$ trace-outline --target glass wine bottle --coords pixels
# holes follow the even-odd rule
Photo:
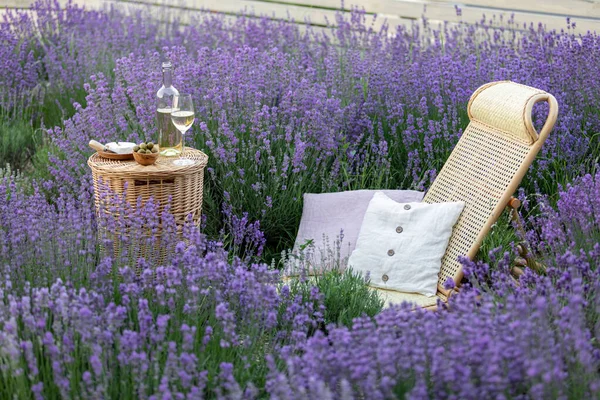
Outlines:
[[[173,100],[173,96],[179,94],[178,90],[172,85],[172,63],[168,61],[162,63],[163,79],[163,84],[157,93],[157,106],[156,113],[158,129],[158,141],[160,154],[164,156],[176,156],[180,154],[183,148],[181,132],[173,125],[171,116]]]

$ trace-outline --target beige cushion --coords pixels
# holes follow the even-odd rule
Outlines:
[[[393,304],[399,305],[403,303],[409,303],[417,307],[428,307],[433,306],[437,304],[438,296],[428,296],[420,294],[414,293],[408,293],[391,290],[382,289],[376,288],[372,288],[375,289],[381,299],[384,300],[384,307],[388,307]]]
[[[537,95],[544,94],[541,90],[507,81],[499,81],[487,84],[479,88],[472,96],[469,102],[467,111],[471,122],[477,122],[497,130],[514,139],[527,144],[533,144],[539,137],[531,122],[531,114],[526,114],[526,106],[530,99]],[[493,110],[489,109],[493,105]]]

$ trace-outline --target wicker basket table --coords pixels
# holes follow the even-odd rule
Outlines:
[[[208,156],[199,150],[186,147],[181,157],[197,161],[193,164],[182,166],[172,164],[179,157],[159,157],[154,165],[143,166],[132,160],[112,160],[104,158],[95,153],[87,161],[92,171],[95,196],[95,204],[98,212],[101,208],[101,187],[107,187],[117,194],[124,194],[127,201],[135,208],[138,198],[141,198],[143,204],[151,198],[160,205],[161,211],[166,204],[170,204],[170,211],[174,216],[178,225],[183,225],[186,219],[191,214],[193,221],[197,226],[200,222],[203,194],[203,187],[204,169],[208,161]],[[108,206],[102,208],[108,211]]]

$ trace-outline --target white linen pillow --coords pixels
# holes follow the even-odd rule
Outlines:
[[[375,287],[432,296],[436,294],[438,277],[441,267],[441,260],[446,250],[453,228],[465,206],[465,202],[451,202],[430,204],[424,203],[397,203],[381,192],[376,192],[370,202],[362,223],[356,247],[348,261],[348,265],[355,271],[370,274],[370,284]]]

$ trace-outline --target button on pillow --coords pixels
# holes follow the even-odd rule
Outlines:
[[[356,246],[349,259],[348,264],[354,271],[369,273],[372,286],[387,289],[434,296],[437,290],[438,275],[441,268],[441,260],[448,245],[452,230],[464,207],[464,202],[454,202],[430,204],[424,203],[397,203],[381,192],[376,192],[370,202],[362,222]]]

